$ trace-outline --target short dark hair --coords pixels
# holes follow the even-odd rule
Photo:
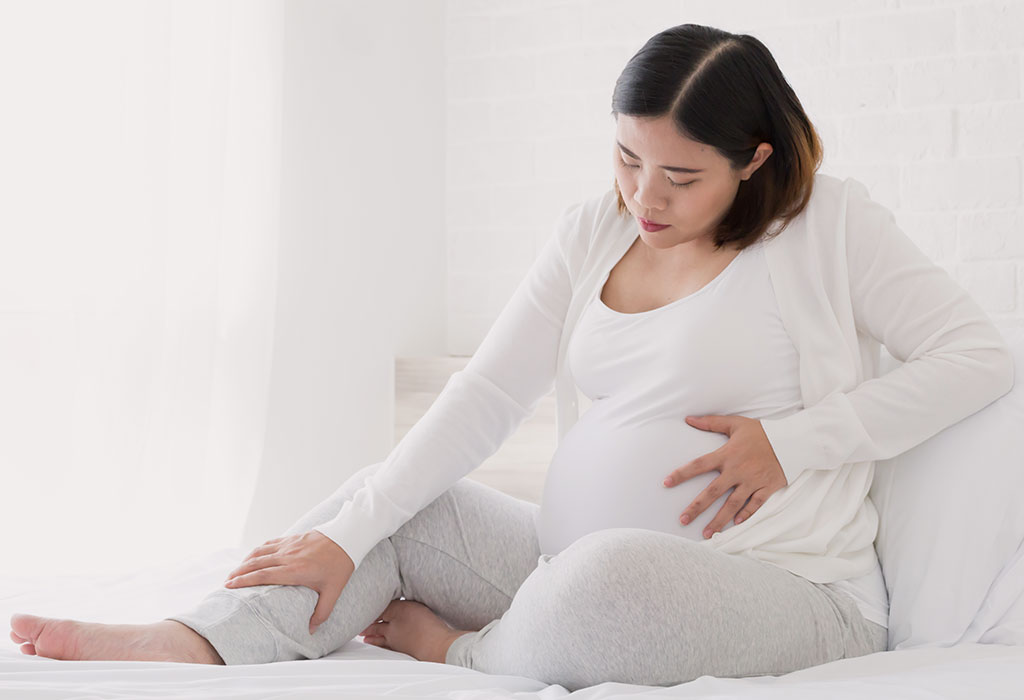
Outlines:
[[[695,24],[684,24],[664,30],[649,39],[628,62],[613,87],[612,116],[654,117],[670,116],[683,137],[711,146],[731,163],[734,170],[749,164],[759,143],[767,142],[774,148],[770,156],[746,181],[741,181],[734,202],[714,232],[716,250],[733,241],[742,249],[762,237],[776,235],[807,206],[813,188],[814,176],[823,159],[821,139],[767,47],[755,37]],[[620,215],[628,212],[616,180],[614,184]],[[782,226],[766,235],[774,220],[780,219]]]

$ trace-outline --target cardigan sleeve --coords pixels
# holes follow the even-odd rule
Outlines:
[[[358,567],[369,551],[495,452],[554,387],[559,342],[572,291],[565,253],[580,221],[581,201],[564,209],[536,259],[463,370],[453,373],[434,402],[390,453],[381,465],[340,509],[333,519],[314,528],[339,545]]]
[[[884,345],[888,352],[903,364],[883,376],[866,380],[849,392],[835,391],[816,404],[782,418],[760,421],[790,485],[807,469],[838,469],[842,464],[891,458],[921,443],[947,427],[984,408],[1010,390],[1014,382],[1013,357],[1003,335],[974,299],[942,268],[933,263],[898,226],[891,211],[869,197],[866,187],[852,179],[847,208],[845,241],[854,321],[858,333],[866,333]]]

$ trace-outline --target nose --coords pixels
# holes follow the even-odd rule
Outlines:
[[[665,208],[665,201],[664,197],[660,197],[649,182],[642,175],[636,179],[636,189],[632,197],[642,211],[649,212],[653,215],[661,211]]]
[[[649,188],[638,185],[633,197],[639,208],[642,211],[651,213],[651,220],[657,220],[656,214],[664,209],[664,201],[651,194]]]

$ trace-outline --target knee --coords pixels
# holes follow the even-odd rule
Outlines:
[[[656,570],[656,561],[645,554],[648,549],[646,539],[661,534],[635,528],[611,528],[592,532],[578,539],[549,561],[549,570],[556,573],[563,583],[569,587],[584,590],[596,587],[623,585],[628,586],[639,580],[645,579]]]
[[[515,635],[522,645],[529,645],[532,664],[527,675],[563,685],[581,687],[607,681],[661,685],[687,675],[686,660],[692,656],[690,642],[670,620],[680,620],[680,607],[685,608],[687,584],[672,579],[673,574],[658,563],[663,558],[658,533],[630,528],[612,528],[585,535],[554,557],[542,557],[538,566],[517,593],[508,618],[514,615]],[[654,654],[633,655],[622,650],[669,645],[678,652],[676,661],[668,666]],[[664,608],[665,620],[657,620],[658,610]]]
[[[621,653],[622,645],[631,646],[631,633],[644,627],[644,620],[623,620],[623,597],[635,594],[622,579],[623,562],[629,567],[629,537],[610,529],[586,535],[555,556],[541,558],[536,568],[517,591],[510,608],[501,620],[500,643],[480,656],[479,669],[494,673],[512,673],[563,686],[571,692],[607,681],[632,682],[648,673],[648,669],[629,667],[636,663]]]
[[[533,634],[550,634],[552,627],[562,633],[579,633],[593,643],[595,635],[618,635],[624,595],[643,595],[641,582],[656,576],[655,563],[640,553],[636,538],[642,532],[631,528],[615,528],[593,532],[577,540],[559,554],[549,557],[542,557],[536,569],[516,594],[521,603],[535,609],[529,617],[538,627]]]

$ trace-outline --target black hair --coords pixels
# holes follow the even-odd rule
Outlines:
[[[759,144],[766,141],[774,149],[766,161],[746,180],[740,183],[735,200],[713,233],[716,249],[732,242],[741,249],[764,236],[775,219],[782,219],[775,236],[804,209],[811,196],[815,173],[822,161],[823,151],[820,137],[768,49],[755,37],[696,24],[683,24],[665,30],[650,38],[628,62],[614,85],[611,116],[657,117],[670,116],[681,136],[711,146],[737,170],[749,164]],[[619,213],[628,213],[616,180]]]

